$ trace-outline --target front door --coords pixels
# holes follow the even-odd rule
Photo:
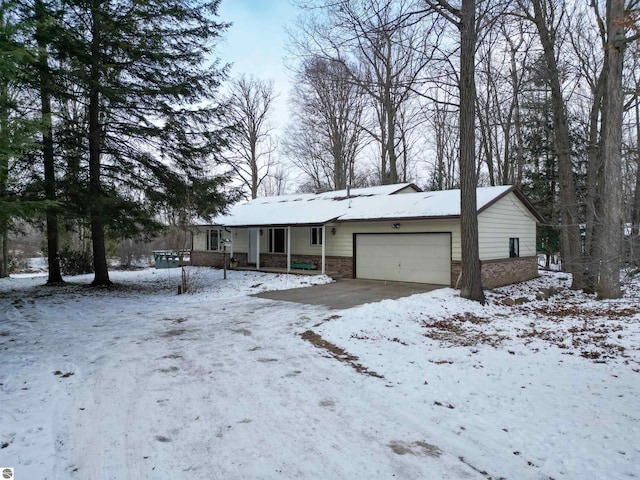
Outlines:
[[[258,248],[257,240],[258,228],[247,228],[248,236],[248,257],[247,262],[250,264],[256,264],[257,258],[257,246]]]

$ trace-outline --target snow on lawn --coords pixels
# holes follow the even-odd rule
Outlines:
[[[328,282],[329,278],[230,271],[226,282],[218,270],[189,268],[193,292],[178,296],[179,270],[112,271],[113,289],[90,289],[91,276],[75,277],[65,287],[44,287],[42,278],[0,279],[0,466],[15,467],[17,479],[246,479],[250,478],[359,479],[385,478],[482,479],[627,479],[640,477],[640,279],[626,283],[624,299],[597,303],[592,296],[566,290],[569,280],[561,274],[546,274],[537,280],[489,292],[487,307],[462,299],[450,288],[343,310],[255,298],[252,293]],[[549,299],[535,299],[541,291]]]

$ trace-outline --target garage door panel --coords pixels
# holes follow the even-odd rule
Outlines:
[[[356,235],[356,277],[370,279],[450,285],[451,236],[447,232],[438,234],[362,234]]]

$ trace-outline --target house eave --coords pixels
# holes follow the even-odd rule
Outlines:
[[[321,221],[305,222],[292,222],[288,223],[284,222],[272,223],[268,222],[264,222],[252,224],[232,224],[234,223],[218,224],[214,226],[232,228],[259,228],[272,227],[276,228],[293,227],[317,227],[322,226],[335,221],[337,219],[334,218],[326,220]]]
[[[541,215],[526,197],[519,189],[514,186],[510,186],[512,187],[494,198],[478,209],[478,214],[480,214],[508,195],[508,194],[513,193],[520,201],[531,213],[536,219],[539,223],[543,223],[544,219]]]
[[[358,219],[339,219],[335,220],[335,223],[361,223],[365,222],[400,221],[442,220],[460,219],[460,215],[434,215],[430,216],[406,216],[384,217],[377,217]]]

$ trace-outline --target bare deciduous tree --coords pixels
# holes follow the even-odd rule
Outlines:
[[[445,91],[436,90],[432,96],[434,100],[425,111],[425,115],[428,119],[429,131],[432,140],[435,156],[429,188],[433,190],[443,190],[456,188],[459,186],[458,163],[459,141],[457,105],[453,105],[452,96]]]
[[[525,76],[531,43],[531,36],[524,30],[522,22],[517,22],[513,17],[501,16],[484,37],[478,48],[479,61],[477,74],[478,90],[477,100],[478,110],[478,122],[480,137],[480,160],[486,163],[490,185],[509,184],[521,185],[523,174],[524,150],[520,98]]]
[[[476,115],[475,105],[476,95],[475,70],[475,55],[477,43],[476,0],[461,0],[460,8],[454,8],[447,0],[424,0],[430,7],[454,25],[460,31],[460,63],[459,80],[460,102],[459,118],[460,148],[460,183],[461,187],[460,202],[461,234],[461,296],[484,304],[486,300],[482,287],[481,268],[479,253],[477,206],[476,190],[477,182],[475,119]]]
[[[425,67],[432,61],[438,36],[434,35],[435,25],[418,13],[417,2],[413,0],[400,0],[393,2],[386,0],[341,0],[329,2],[314,0],[300,3],[311,12],[323,11],[323,16],[310,14],[300,25],[300,35],[294,41],[296,53],[303,56],[311,55],[342,63],[351,81],[355,83],[369,96],[371,103],[371,121],[366,130],[379,145],[381,184],[393,184],[399,181],[399,152],[402,148],[402,136],[407,134],[407,129],[401,130],[403,105],[416,99],[426,71]]]
[[[624,0],[607,0],[606,6],[607,30],[606,55],[606,86],[603,104],[604,105],[602,132],[603,145],[602,150],[603,160],[602,211],[600,221],[602,228],[599,238],[601,258],[600,274],[597,289],[599,298],[617,298],[621,297],[620,280],[620,273],[622,249],[623,225],[622,196],[622,124],[624,97],[622,86],[623,76],[624,52],[627,42],[625,35],[625,27],[628,19]]]
[[[274,163],[272,156],[276,147],[269,121],[275,97],[273,81],[264,81],[251,76],[243,75],[231,82],[231,93],[229,101],[229,117],[235,128],[231,143],[231,153],[226,159],[226,163],[231,167],[234,173],[248,189],[252,198],[256,198],[261,184],[269,174]]]
[[[303,62],[297,76],[297,84],[292,93],[293,115],[292,135],[287,139],[287,149],[294,163],[308,175],[317,190],[335,189],[340,190],[356,183],[356,157],[363,144],[363,130],[361,126],[364,106],[363,90],[349,78],[349,74],[343,63],[318,57],[313,57]]]
[[[571,159],[571,143],[566,108],[561,86],[561,74],[557,59],[557,47],[556,43],[558,23],[564,14],[564,4],[558,5],[555,0],[534,0],[528,2],[518,1],[526,18],[534,24],[538,32],[543,52],[552,101],[555,152],[558,162],[560,206],[560,211],[562,226],[561,233],[563,256],[566,270],[573,274],[572,288],[579,289],[585,287],[585,280],[584,271],[581,259],[581,242],[576,191],[575,186],[576,182]],[[529,3],[532,3],[533,11],[529,11]]]
[[[287,168],[280,162],[271,172],[269,176],[265,178],[260,187],[261,196],[274,196],[283,195],[286,193],[289,177]]]
[[[625,176],[630,180],[629,191],[633,191],[632,202],[630,202],[630,212],[629,216],[632,225],[631,234],[632,260],[636,265],[640,265],[640,44],[635,43],[632,48],[630,69],[632,73],[630,81],[630,92],[631,98],[627,104],[631,111],[633,112],[629,127],[629,146],[628,150],[631,157],[627,163],[630,174]]]

